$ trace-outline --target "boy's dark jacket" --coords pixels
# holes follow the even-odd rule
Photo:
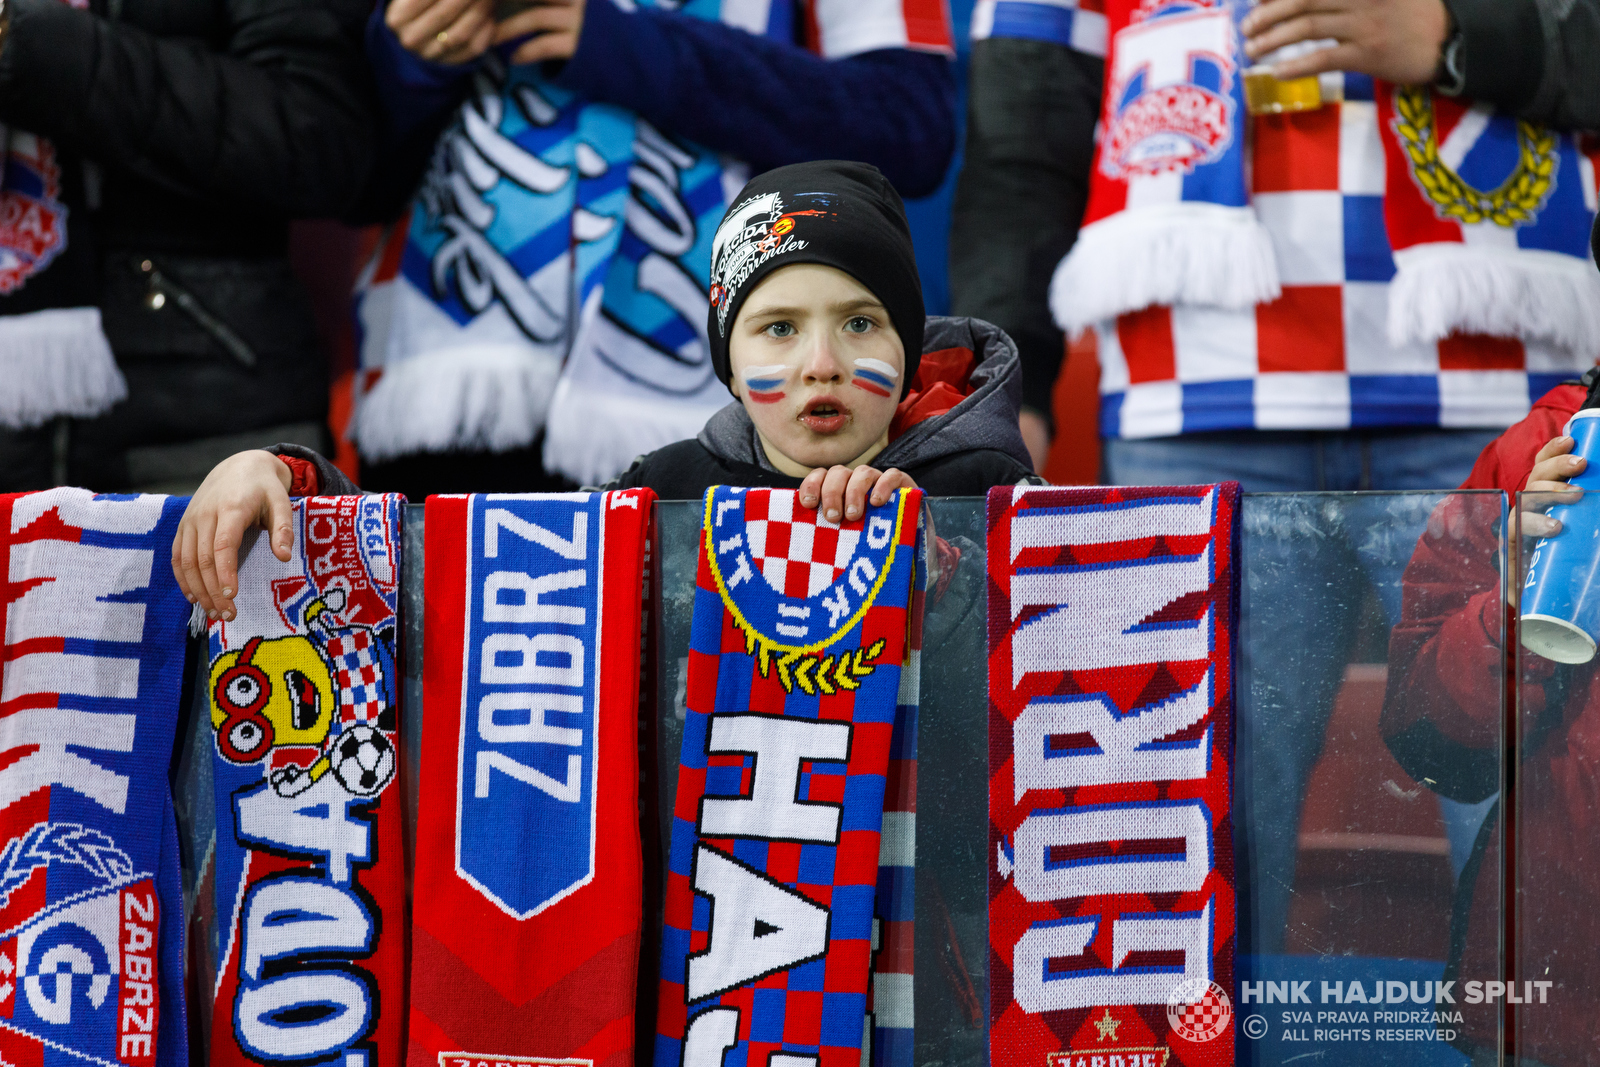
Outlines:
[[[894,420],[889,446],[871,462],[878,469],[900,468],[931,496],[980,496],[993,486],[1037,481],[1017,424],[1022,378],[1015,345],[1002,330],[982,320],[933,316],[926,321],[921,368]],[[697,439],[678,442],[643,456],[604,489],[649,487],[662,499],[700,499],[713,484],[797,489],[802,479],[777,471],[767,460],[744,407],[736,401],[714,414]],[[334,495],[361,492],[352,482],[321,455],[295,445],[278,445],[271,451],[311,461],[316,465],[320,493]]]

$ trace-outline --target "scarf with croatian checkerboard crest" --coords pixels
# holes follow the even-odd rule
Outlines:
[[[910,1063],[910,818],[905,794],[910,789],[921,611],[920,490],[904,490],[855,521],[834,525],[798,505],[794,490],[714,488],[707,493],[690,642],[684,732],[669,853],[655,1059],[657,1067],[716,1067],[727,1060],[780,1067],[854,1067]]]

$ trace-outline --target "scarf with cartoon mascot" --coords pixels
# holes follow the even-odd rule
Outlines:
[[[348,1067],[394,1067],[399,1063],[403,994],[404,876],[401,799],[395,781],[399,757],[396,605],[400,573],[401,496],[309,497],[294,501],[294,551],[288,564],[276,560],[258,531],[242,552],[236,620],[211,624],[208,693],[214,737],[215,848],[212,856],[217,936],[210,1060],[215,1067],[333,1060]]]
[[[0,1058],[17,1067],[72,1063],[114,1067],[187,1067],[189,1061],[183,987],[183,902],[177,828],[168,776],[183,684],[186,625],[190,612],[166,560],[185,501],[161,496],[98,497],[74,488],[0,497],[0,564],[10,583],[4,602],[5,653],[0,663]]]
[[[914,728],[920,597],[920,490],[905,490],[857,520],[836,525],[799,506],[792,490],[712,488],[706,496],[689,653],[684,732],[668,863],[655,1062],[658,1067],[717,1067],[724,1062],[796,1067],[853,1067],[910,1063],[909,937],[908,819],[885,820],[885,796],[892,767],[910,755],[908,730]],[[891,936],[902,965],[873,968]],[[883,859],[901,875],[885,884],[879,869]]]

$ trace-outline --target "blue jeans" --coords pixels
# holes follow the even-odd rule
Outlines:
[[[1390,626],[1400,617],[1401,576],[1437,496],[1263,498],[1248,501],[1241,514],[1241,588],[1234,810],[1240,953],[1270,954],[1282,952],[1294,879],[1301,810],[1310,773],[1320,755],[1329,717],[1343,677],[1368,583],[1374,586]],[[1237,480],[1246,493],[1340,493],[1361,490],[1450,490],[1462,483],[1482,448],[1499,434],[1495,430],[1332,431],[1328,432],[1242,431],[1141,440],[1107,440],[1103,451],[1107,484],[1175,485]],[[1446,812],[1451,838],[1475,832],[1484,810]]]

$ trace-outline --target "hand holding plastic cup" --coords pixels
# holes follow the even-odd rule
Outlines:
[[[1570,481],[1573,486],[1585,490],[1584,496],[1575,502],[1553,506],[1548,514],[1563,525],[1560,533],[1537,541],[1522,590],[1520,637],[1523,648],[1556,662],[1576,664],[1590,661],[1595,655],[1600,634],[1600,492],[1600,412],[1600,408],[1576,411],[1562,432],[1576,441],[1571,454],[1589,460],[1584,470]]]

